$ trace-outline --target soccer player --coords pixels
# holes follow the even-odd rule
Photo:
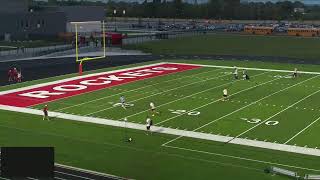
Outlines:
[[[293,73],[292,76],[293,78],[297,78],[298,74],[298,72],[297,68],[295,68]]]
[[[48,105],[45,105],[43,109],[43,114],[44,112],[43,116],[43,120],[45,120],[45,119],[49,121],[48,110]]]
[[[146,123],[146,127],[147,131],[151,133],[150,129],[153,123],[150,117],[148,116],[147,115]],[[148,133],[147,134],[148,136]]]
[[[123,96],[121,96],[120,99],[121,106],[125,109],[126,109],[125,97]]]
[[[243,80],[249,80],[250,79],[248,75],[246,70],[243,70]]]
[[[157,114],[160,113],[156,111],[156,108],[153,102],[150,102],[150,108],[152,113],[152,117],[153,115],[154,117],[156,112]]]
[[[228,97],[228,93],[227,89],[224,89],[223,92],[223,101],[226,101]]]
[[[234,73],[233,71],[234,79],[238,80],[236,79],[240,78],[238,76],[238,69],[235,65],[234,67]]]

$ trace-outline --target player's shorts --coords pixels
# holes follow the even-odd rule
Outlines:
[[[149,125],[146,127],[148,131],[149,129],[150,131],[150,126]]]
[[[44,111],[44,116],[48,116],[48,112],[46,111]]]
[[[155,108],[151,108],[151,111],[155,111]]]
[[[227,97],[229,95],[224,94],[223,97]]]
[[[293,73],[293,77],[297,77],[297,73]]]

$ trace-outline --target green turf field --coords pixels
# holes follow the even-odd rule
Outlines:
[[[152,78],[72,97],[67,99],[59,100],[49,103],[50,111],[89,117],[96,117],[121,121],[126,117],[130,123],[145,124],[146,115],[151,116],[155,125],[169,128],[230,137],[280,144],[285,144],[316,149],[320,147],[319,134],[320,118],[320,75],[314,74],[302,74],[294,80],[288,72],[274,72],[258,70],[248,70],[251,80],[233,80],[232,69],[211,67],[203,67],[198,69]],[[55,118],[50,122],[42,121],[40,116],[4,111],[0,111],[1,118],[0,127],[0,142],[2,146],[56,146],[56,159],[58,163],[89,169],[135,179],[162,179],[225,179],[287,179],[289,178],[263,173],[268,166],[275,166],[299,172],[300,176],[306,173],[320,174],[320,157],[272,150],[265,148],[260,148],[171,135],[160,133],[146,135],[144,131],[105,126],[89,123],[76,122]],[[317,71],[317,66],[307,65],[298,65],[276,64],[258,62],[216,61],[206,61],[202,60],[186,61],[181,60],[173,62],[181,62],[212,65],[239,66],[255,68],[292,70],[296,66],[302,71]],[[125,109],[113,105],[119,102],[120,95],[124,95],[131,107]],[[149,102],[154,102],[160,114],[153,116],[149,109]],[[228,101],[221,101],[222,91],[225,87],[228,89],[230,96]],[[34,82],[28,82],[19,86],[25,86],[49,81],[47,79]],[[133,142],[129,143],[124,141],[125,136],[133,137]],[[17,88],[17,85],[4,87],[0,90]],[[44,108],[42,104],[31,108],[38,109]],[[62,79],[72,75],[49,79]],[[111,70],[105,69],[98,72]],[[150,176],[147,172],[152,172]]]
[[[209,34],[207,35],[178,38],[153,42],[148,42],[140,44],[126,46],[130,49],[138,49],[146,52],[155,54],[198,55],[233,55],[248,56],[246,55],[255,56],[265,56],[284,57],[306,59],[319,59],[320,55],[319,46],[320,48],[320,43],[318,38],[286,37],[288,36],[272,36],[274,37],[266,36],[240,35],[220,34]]]

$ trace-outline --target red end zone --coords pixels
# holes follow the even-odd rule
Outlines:
[[[168,63],[168,64],[153,65],[142,68],[137,68],[129,70],[125,70],[112,73],[110,72],[103,73],[99,73],[99,75],[87,77],[79,77],[79,79],[74,80],[66,81],[62,83],[58,83],[49,85],[45,85],[40,87],[34,88],[30,87],[30,89],[26,90],[17,91],[1,95],[0,96],[0,104],[5,105],[20,107],[26,107],[44,103],[57,100],[98,90],[127,83],[155,77],[163,75],[195,69],[202,66],[179,64],[172,64]]]

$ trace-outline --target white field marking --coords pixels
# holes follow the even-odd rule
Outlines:
[[[191,149],[168,145],[162,145],[165,147],[182,150],[206,154],[223,157],[234,159],[237,159],[245,161],[260,163],[264,164],[268,164],[280,166],[285,167],[298,169],[303,170],[313,171],[316,172],[320,172],[320,170],[296,166],[284,164],[272,162],[259,160],[247,158],[236,156],[229,155],[216,153],[204,151]]]
[[[68,180],[66,179],[60,178],[58,177],[54,177],[54,179],[63,180]]]
[[[151,94],[152,95],[141,97],[143,98],[139,98],[132,101],[129,101],[129,103],[131,103],[144,99],[154,96],[162,94],[168,92],[178,89],[189,86],[191,85],[200,83],[215,79],[219,79],[217,78],[225,76],[227,75],[221,75],[223,76],[219,76],[212,78],[211,78],[207,80],[203,80],[199,81],[186,84],[182,86],[180,86],[173,88],[160,92]],[[90,116],[90,115],[105,111],[111,109],[116,108],[112,106],[112,107],[105,108],[91,113],[86,114],[83,116]]]
[[[226,85],[234,83],[235,82],[228,82],[230,83],[225,83],[218,86],[213,87],[202,91],[200,91],[196,93],[191,94],[187,96],[185,96],[181,98],[175,99],[177,100],[170,101],[166,103],[159,105],[156,107],[161,107],[178,101],[194,96],[198,94],[200,94],[204,92],[212,90],[217,88],[222,87]],[[127,118],[143,113],[148,111],[150,109],[146,109],[146,110],[141,111],[137,113],[133,114],[130,115],[125,117],[126,118]],[[259,76],[264,74],[266,73],[261,73],[259,74],[253,76],[253,77],[255,76]],[[222,99],[217,99],[219,100],[215,100],[218,101]],[[158,123],[156,124],[154,125],[156,125],[160,124]],[[188,112],[190,111],[186,112],[186,113],[190,113]],[[121,119],[123,119],[122,117]]]
[[[103,173],[95,171],[84,169],[71,166],[61,164],[57,163],[55,163],[55,166],[60,167],[66,169],[77,171],[90,174],[101,176],[106,177],[123,178],[121,177],[110,174]]]
[[[283,144],[286,144],[288,143],[295,138],[306,130],[310,127],[315,123],[319,121],[320,119],[320,118],[319,116],[316,120],[311,123],[306,127],[292,137]]]
[[[294,71],[287,70],[275,69],[270,69],[256,68],[240,67],[236,67],[239,69],[253,70],[258,71],[263,71],[274,72],[289,73],[293,73]],[[188,63],[180,63],[168,62],[166,63],[177,64],[192,65],[196,65],[206,67],[220,68],[229,69],[234,69],[234,66],[225,66],[209,65],[198,64],[194,63],[196,64]],[[314,72],[302,71],[298,71],[298,73],[305,74],[320,75],[320,72]]]
[[[85,104],[91,103],[94,102],[105,99],[127,93],[132,92],[143,89],[149,87],[159,84],[160,84],[177,80],[183,79],[189,77],[193,77],[201,74],[205,74],[211,72],[213,72],[221,70],[222,69],[216,69],[214,70],[207,71],[205,72],[197,73],[193,75],[184,76],[179,78],[171,79],[169,80],[156,83],[145,86],[143,86],[139,88],[134,89],[119,93],[108,96],[107,96],[100,98],[89,101],[88,101],[81,103],[70,106],[69,106],[55,110],[56,111],[60,111],[62,110],[71,108],[81,106]],[[158,77],[166,76],[169,74],[164,74],[166,75],[155,76]],[[106,89],[102,89],[100,90],[104,90]]]
[[[155,125],[158,125],[171,120],[176,118],[185,114],[199,109],[212,104],[218,102],[222,100],[224,98],[219,98],[221,99],[218,99],[214,101],[208,103],[198,107],[186,112],[187,113],[183,113],[172,117],[158,123]],[[267,84],[273,81],[278,80],[281,78],[276,78],[278,79],[273,79],[269,81],[253,86],[242,90],[237,92],[238,93],[235,93],[229,96],[231,97],[240,93],[247,91],[256,87],[258,87],[262,85]],[[201,127],[194,130],[192,131],[195,131],[203,127],[201,125]],[[223,118],[228,115],[226,115],[224,116],[219,118],[219,119]],[[243,107],[243,108],[248,106],[252,104],[252,103],[250,104]],[[210,124],[216,121],[217,121],[216,119],[215,121],[211,121]],[[240,110],[241,110],[241,108],[237,110],[236,111],[236,112]],[[210,123],[206,124],[206,125],[210,125],[208,124]],[[232,113],[234,113],[233,111]]]
[[[200,129],[213,123],[222,119],[239,111],[243,109],[259,102],[275,94],[279,93],[288,89],[296,86],[312,79],[317,77],[319,76],[315,76],[315,77],[310,78],[306,80],[300,82],[288,87],[275,92],[264,97],[247,105],[240,108],[232,112],[218,118],[212,121],[197,128],[192,131],[196,131]],[[184,136],[180,136],[180,137],[175,138],[163,144],[164,145],[168,144]],[[192,111],[196,110],[205,106],[209,105],[211,104],[208,104],[201,106],[191,110]],[[181,115],[178,115],[171,118],[168,119],[171,119],[179,116]],[[279,77],[278,79],[280,79]],[[275,80],[277,80],[276,78]]]
[[[115,126],[113,127],[127,128],[145,131],[145,124],[127,122],[125,127],[123,121],[113,120],[93,117],[89,117],[81,116],[49,111],[49,116],[52,117],[69,120],[71,121],[91,123],[102,125]],[[234,144],[256,147],[267,149],[296,153],[315,156],[320,157],[320,149],[308,148],[301,147],[289,145],[279,144],[275,144],[270,142],[266,142],[250,140],[246,140],[241,138],[238,138],[233,141],[229,143]],[[205,140],[221,142],[225,143],[234,137],[219,136],[212,134],[196,132],[192,131],[180,130],[173,129],[156,126],[152,126],[152,131],[156,133],[166,134],[178,136],[182,136],[192,138]],[[14,107],[12,106],[0,105],[0,109],[10,111],[38,115],[40,121],[42,117],[43,113],[42,110],[39,110],[27,108]]]
[[[95,179],[90,178],[76,175],[68,173],[57,171],[53,171],[56,173],[70,176],[82,179],[95,180]]]
[[[267,121],[278,115],[292,107],[297,104],[314,95],[319,92],[320,92],[320,90],[317,91],[303,98],[289,106],[275,114],[271,116],[265,120],[258,124],[256,124],[256,125],[241,133],[235,137],[233,138],[237,138],[250,131],[254,129]],[[318,77],[317,75],[316,77]]]
[[[45,86],[57,84],[75,80],[91,77],[95,76],[111,74],[113,73],[120,72],[128,70],[133,70],[137,69],[150,67],[153,66],[167,64],[166,62],[162,62],[160,63],[150,64],[141,66],[126,68],[111,71],[96,73],[80,76],[58,80],[50,82],[33,85],[10,90],[0,92],[0,95],[4,95],[9,93],[13,93],[26,90],[37,88]],[[81,93],[84,94],[86,93]],[[89,93],[88,91],[87,93]]]

